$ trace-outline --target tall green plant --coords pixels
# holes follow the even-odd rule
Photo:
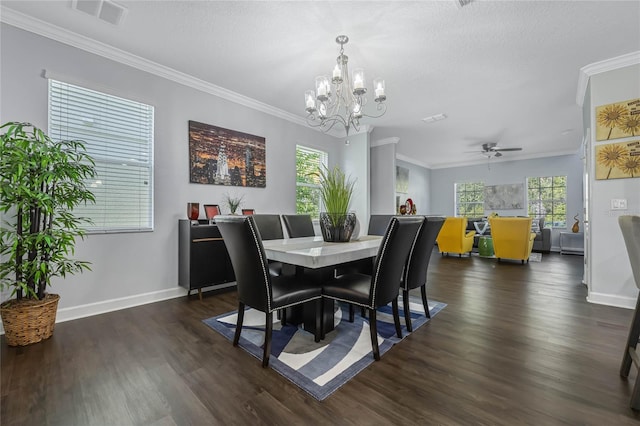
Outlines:
[[[326,211],[331,221],[334,226],[339,226],[344,220],[346,213],[347,215],[353,192],[355,181],[346,177],[345,173],[337,166],[332,169],[325,167],[318,172],[321,179],[320,189],[322,198]]]
[[[73,208],[82,203],[95,202],[95,197],[86,185],[87,179],[95,176],[94,161],[87,153],[82,141],[70,140],[54,142],[41,130],[29,123],[10,122],[0,126],[3,133],[0,137],[0,211],[6,218],[0,225],[1,256],[3,261],[0,265],[0,289],[12,288],[12,293],[18,300],[23,298],[42,299],[53,277],[76,273],[90,268],[88,262],[73,259],[76,237],[82,237],[86,234],[82,226],[89,219],[74,216]]]

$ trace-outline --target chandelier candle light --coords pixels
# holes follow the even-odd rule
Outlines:
[[[350,79],[348,68],[348,57],[344,53],[344,46],[350,39],[345,35],[340,35],[335,39],[340,46],[340,53],[336,60],[336,64],[333,70],[331,79],[326,75],[316,77],[315,92],[309,89],[305,93],[305,102],[307,114],[307,123],[313,127],[318,127],[324,132],[329,132],[338,122],[344,126],[347,138],[345,144],[349,144],[348,136],[351,128],[358,132],[360,123],[359,121],[362,117],[379,118],[386,112],[385,80],[378,78],[373,81],[377,115],[364,114],[364,109],[367,102],[367,91],[364,70],[360,68],[355,68]]]

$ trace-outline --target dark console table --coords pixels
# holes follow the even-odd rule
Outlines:
[[[202,288],[212,286],[218,289],[234,286],[235,278],[233,268],[223,239],[216,225],[205,221],[199,221],[179,220],[179,285],[187,289],[190,296],[192,290],[198,290],[200,301],[202,297]]]

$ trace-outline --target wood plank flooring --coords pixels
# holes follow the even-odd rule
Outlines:
[[[262,369],[258,361],[203,324],[200,320],[236,309],[235,292],[205,295],[204,300],[182,298],[58,324],[52,339],[26,348],[9,348],[3,338],[0,344],[1,368],[1,400],[0,423],[4,425],[157,425],[272,424],[443,424],[537,425],[572,424],[613,425],[638,424],[639,417],[627,406],[636,373],[632,370],[629,382],[619,377],[618,372],[632,311],[586,303],[586,289],[582,283],[582,256],[544,254],[541,263],[520,264],[479,258],[442,257],[434,253],[429,270],[428,297],[449,304],[442,312],[321,403],[270,369]]]

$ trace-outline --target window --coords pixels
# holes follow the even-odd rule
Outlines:
[[[562,228],[566,228],[566,188],[567,176],[550,176],[548,177],[531,177],[527,179],[528,203],[528,215],[534,218],[545,218],[545,227]]]
[[[320,189],[320,179],[317,173],[322,166],[327,166],[328,154],[325,152],[301,146],[296,146],[296,214],[309,214],[314,218],[318,218],[321,204]]]
[[[95,159],[97,175],[89,184],[96,198],[96,203],[79,206],[73,211],[78,215],[90,218],[94,223],[86,228],[90,232],[140,231],[153,229],[153,122],[154,110],[151,106],[50,79],[49,84],[49,136],[55,140],[72,139],[84,141],[87,152]]]
[[[471,217],[477,218],[484,216],[484,182],[474,182],[470,183],[455,183],[455,202],[456,216]]]

